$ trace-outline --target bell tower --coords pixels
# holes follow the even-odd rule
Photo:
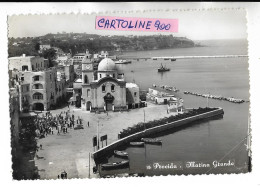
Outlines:
[[[83,110],[91,111],[91,110],[92,102],[91,104],[92,91],[90,85],[90,83],[94,81],[94,73],[93,64],[91,60],[92,59],[86,58],[82,61],[82,97],[82,101],[81,105]]]

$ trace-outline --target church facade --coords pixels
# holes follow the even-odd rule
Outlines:
[[[104,58],[99,64],[97,70],[94,69],[92,62],[88,61],[82,61],[82,70],[81,89],[74,93],[78,93],[78,99],[81,93],[81,109],[84,110],[93,112],[100,111],[116,111],[127,110],[128,108],[132,108],[139,107],[139,101],[140,103],[139,94],[139,87],[133,83],[129,84],[132,86],[127,87],[128,83],[127,84],[124,78],[124,74],[116,65],[114,61],[108,58]],[[75,89],[79,89],[79,85],[80,81],[77,81],[77,87],[75,84]]]

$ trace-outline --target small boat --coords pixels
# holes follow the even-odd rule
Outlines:
[[[171,61],[176,61],[176,58],[172,58]]]
[[[114,150],[114,152],[115,156],[127,158],[128,157],[128,153],[124,151],[122,151]]]
[[[167,66],[163,66],[162,63],[160,68],[158,68],[158,72],[162,72],[169,71],[171,70],[168,68],[165,67]]]
[[[129,60],[118,60],[120,61],[116,61],[115,64],[128,64],[132,62]]]
[[[131,146],[142,147],[144,146],[144,142],[130,142],[130,144]]]
[[[124,160],[124,161],[109,163],[103,164],[102,163],[101,168],[105,170],[108,169],[106,170],[111,169],[115,169],[124,168],[129,166],[129,162],[128,160]]]
[[[162,140],[154,138],[143,138],[140,140],[148,144],[162,144]]]

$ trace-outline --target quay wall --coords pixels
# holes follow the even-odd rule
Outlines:
[[[130,142],[147,136],[174,128],[182,126],[195,121],[204,119],[209,118],[214,116],[223,115],[224,113],[223,109],[221,108],[217,108],[217,109],[212,111],[197,115],[183,119],[178,120],[170,123],[168,123],[154,127],[139,132],[128,136],[118,140],[112,143],[105,147],[104,147],[93,153],[93,158],[95,159],[100,158],[104,156],[115,149],[120,146],[126,145]]]

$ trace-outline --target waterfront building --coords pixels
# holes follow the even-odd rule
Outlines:
[[[65,97],[66,93],[66,89],[65,80],[63,76],[57,77],[57,70],[55,67],[49,68],[49,64],[48,61],[40,57],[28,56],[24,55],[20,57],[13,57],[9,58],[9,70],[12,72],[11,77],[16,82],[12,85],[16,85],[19,90],[20,96],[20,111],[35,110],[48,110],[52,107],[59,103]]]
[[[93,112],[98,111],[115,111],[126,110],[130,105],[130,108],[134,108],[139,107],[140,100],[139,95],[139,88],[136,84],[132,83],[127,84],[124,78],[124,74],[120,68],[116,65],[114,61],[108,58],[105,58],[99,63],[97,71],[94,71],[93,62],[89,61],[84,61],[82,64],[82,79],[78,79],[73,85],[74,93],[74,98],[76,102],[76,106],[82,108],[82,110],[91,111]]]
[[[148,91],[147,95],[147,99],[150,100],[156,104],[169,104],[167,103],[171,100],[172,101],[178,100],[177,99],[174,95],[167,92],[163,91],[162,90],[158,88],[159,89],[155,88],[149,88]]]

